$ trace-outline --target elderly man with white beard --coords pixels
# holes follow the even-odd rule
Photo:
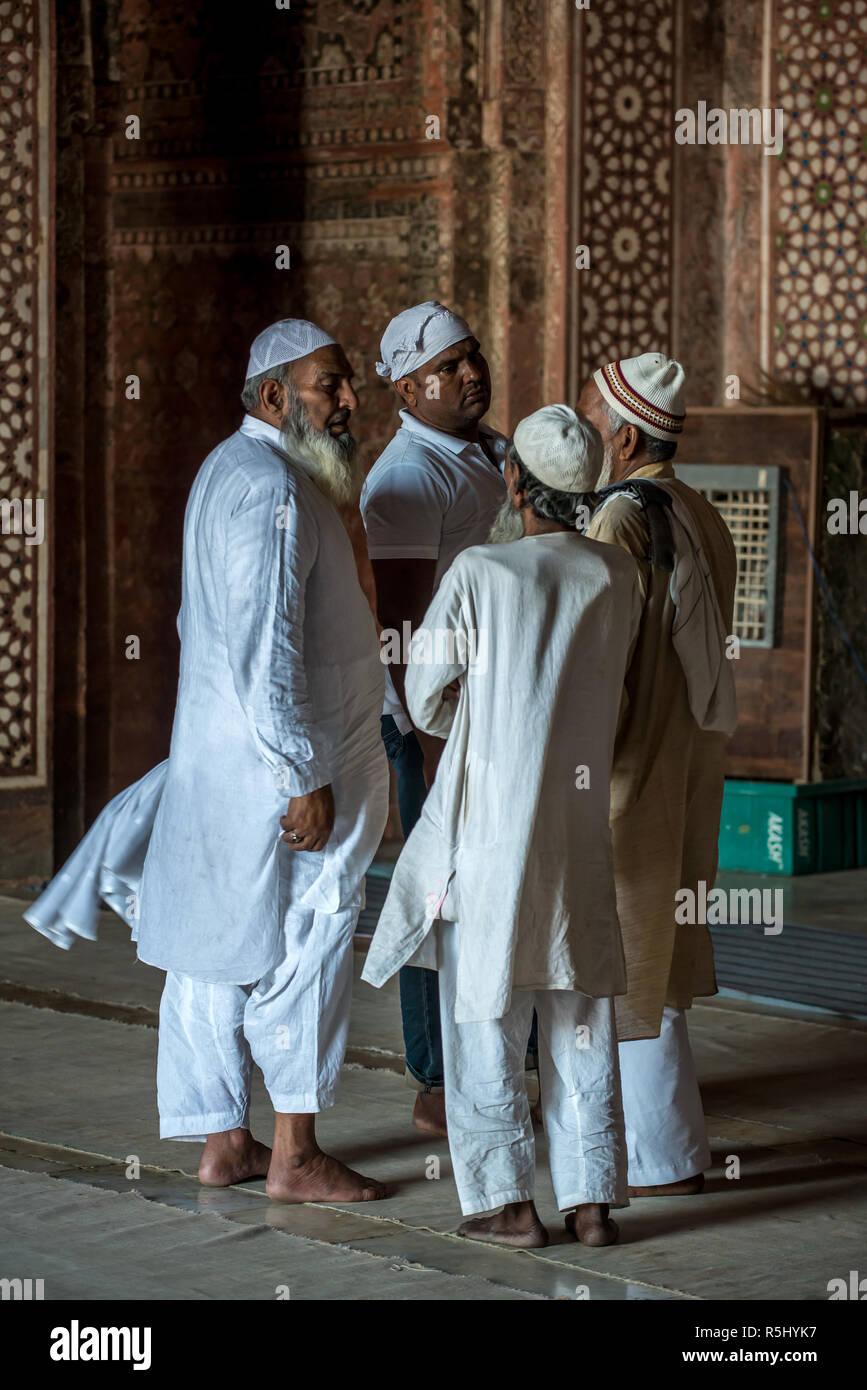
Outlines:
[[[95,937],[99,896],[120,910],[136,901],[138,958],[167,972],[160,1010],[158,1090],[161,1138],[205,1142],[198,1177],[211,1186],[264,1176],[269,1197],[286,1202],[374,1200],[385,1189],[319,1149],[314,1114],[333,1104],[346,1042],[351,993],[353,932],[362,899],[363,876],[381,839],[387,812],[388,774],[379,729],[384,680],[374,619],[358,582],[352,547],[335,505],[357,499],[362,481],[348,420],[357,403],[350,365],[339,343],[313,324],[289,318],[269,327],[253,344],[242,399],[247,411],[240,429],[207,457],[192,487],[184,524],[180,680],[169,759],[108,806],[63,870],[26,915],[31,924],[65,947],[78,935]],[[275,1113],[274,1153],[252,1138],[249,1125],[251,1062],[260,1066]]]
[[[725,657],[725,635],[731,632],[737,564],[733,541],[721,515],[706,498],[675,477],[672,461],[685,420],[683,367],[665,354],[649,352],[600,367],[582,389],[578,407],[600,430],[604,446],[603,468],[596,487],[609,489],[594,514],[587,534],[632,556],[638,565],[642,603],[641,626],[626,681],[627,700],[615,747],[611,805],[617,899],[630,986],[616,1006],[632,1197],[687,1196],[700,1193],[711,1158],[685,1013],[695,998],[716,993],[712,944],[707,926],[677,924],[675,909],[677,891],[715,882],[727,742],[737,722],[732,665]]]
[[[549,1240],[534,1204],[534,1139],[523,1071],[533,1007],[538,1017],[541,1100],[555,1194],[570,1233],[586,1244],[607,1245],[618,1235],[607,1208],[627,1204],[626,1155],[612,996],[625,991],[626,977],[616,907],[609,825],[609,781],[624,675],[640,612],[637,566],[629,556],[577,533],[589,518],[592,488],[603,461],[598,432],[563,404],[541,409],[517,425],[506,463],[507,500],[488,544],[466,549],[453,560],[414,638],[405,686],[410,715],[419,729],[446,742],[430,794],[400,855],[362,978],[379,987],[407,963],[439,970],[447,1129],[462,1213],[501,1212],[464,1223],[460,1235],[502,1245],[539,1248]]]

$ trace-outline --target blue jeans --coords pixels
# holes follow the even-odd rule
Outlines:
[[[427,1091],[444,1086],[442,1043],[439,1002],[438,972],[421,967],[407,966],[400,971],[399,982],[406,1065],[409,1072]],[[414,732],[402,734],[391,715],[381,717],[381,731],[387,755],[396,772],[400,818],[403,834],[406,839],[420,816],[427,792],[423,769],[423,752]],[[534,1059],[537,1051],[537,1025],[534,1013],[528,1051]]]
[[[400,998],[407,1070],[427,1090],[444,1087],[438,975],[436,971],[414,966],[406,966],[399,973]],[[427,792],[423,769],[423,752],[414,732],[402,734],[391,715],[384,715],[381,720],[382,735],[387,755],[396,772],[400,818],[403,834],[406,839],[420,816]]]

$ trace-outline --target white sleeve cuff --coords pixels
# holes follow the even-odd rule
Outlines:
[[[317,760],[292,766],[290,771],[289,780],[288,798],[305,795],[330,783],[332,779],[330,770],[324,763]]]

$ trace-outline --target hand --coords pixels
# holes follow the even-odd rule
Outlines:
[[[443,688],[442,695],[442,702],[451,702],[459,699],[461,691],[460,681],[455,679]]]
[[[280,837],[291,849],[317,853],[324,849],[333,829],[335,817],[334,799],[331,785],[328,784],[305,795],[294,797],[289,801],[286,814],[280,818],[280,825],[284,832]]]

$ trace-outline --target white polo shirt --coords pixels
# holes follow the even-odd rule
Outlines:
[[[369,472],[362,491],[360,505],[371,559],[390,558],[420,558],[436,560],[434,592],[457,554],[471,546],[484,543],[507,492],[502,473],[508,438],[483,424],[478,427],[498,465],[494,465],[480,445],[430,427],[401,408],[401,426]],[[384,714],[391,714],[404,734],[412,727],[387,673]]]

